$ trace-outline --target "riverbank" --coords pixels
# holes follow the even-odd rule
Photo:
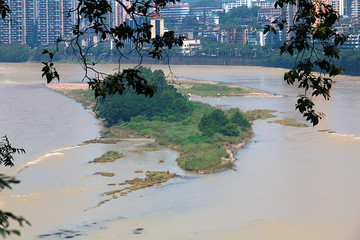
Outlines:
[[[243,147],[246,143],[253,135],[252,129],[242,128],[238,136],[227,136],[217,133],[213,137],[205,136],[199,131],[198,126],[201,119],[204,114],[216,109],[208,105],[196,102],[191,102],[194,109],[192,115],[181,121],[172,122],[155,120],[147,120],[139,118],[108,128],[103,128],[102,137],[111,138],[127,138],[143,136],[156,139],[158,144],[174,149],[180,152],[180,156],[177,160],[179,166],[185,170],[201,173],[211,173],[233,168],[235,159],[232,149]],[[91,90],[85,90],[88,84],[77,84],[55,83],[46,85],[52,89],[63,93],[87,105],[94,101]],[[207,83],[182,79],[182,83],[193,84],[200,84],[203,86],[214,86],[220,88],[223,86],[213,82]],[[221,96],[225,96],[228,89],[241,89],[240,96],[244,96],[244,91],[250,95],[254,92],[248,89],[244,90],[240,87],[227,87],[226,90],[220,89]],[[256,91],[259,95],[262,91]],[[264,93],[264,96],[271,95]]]
[[[166,78],[167,82],[171,85],[175,87],[181,93],[186,96],[189,96],[189,92],[191,97],[219,97],[238,96],[261,97],[284,97],[281,95],[273,94],[258,90],[240,86],[229,85],[225,85],[218,82],[212,81],[206,81],[198,80],[183,78]],[[73,90],[88,90],[90,86],[86,83],[63,83],[59,82],[57,83],[46,84],[45,86],[53,90],[64,93],[66,95],[73,97],[70,92]]]
[[[192,98],[197,97],[219,97],[238,96],[261,97],[283,97],[280,95],[272,94],[262,91],[246,87],[222,84],[218,82],[212,81],[204,81],[191,79],[179,78],[168,78],[167,80],[169,84],[175,87],[180,93],[184,95]]]

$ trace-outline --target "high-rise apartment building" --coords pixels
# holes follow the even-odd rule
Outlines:
[[[26,0],[25,3],[24,7],[25,11],[25,43],[31,46],[34,46],[36,43],[36,37],[37,33],[36,26],[35,4],[34,0]]]
[[[360,1],[358,0],[347,0],[347,7],[348,5],[347,14],[348,16],[357,18],[360,17]]]
[[[333,9],[337,11],[341,17],[342,16],[345,14],[345,1],[343,0],[330,0],[329,3],[330,4],[332,5]]]
[[[62,37],[66,37],[64,38],[71,37],[72,35],[72,27],[75,22],[75,14],[73,13],[69,13],[70,10],[75,8],[77,3],[77,1],[75,0],[62,0],[62,4],[61,8],[63,12],[61,14],[63,28],[62,26]]]
[[[161,16],[162,17],[173,19],[174,19],[177,24],[181,24],[184,17],[189,16],[190,10],[190,8],[189,3],[185,3],[181,4],[170,4],[160,10]]]
[[[71,16],[68,15],[68,12],[72,9],[73,5],[71,0],[37,0],[37,8],[36,6],[37,14],[36,22],[37,28],[37,42],[44,45],[49,45],[54,44],[59,37],[62,38],[71,36],[71,30],[72,23]]]
[[[160,36],[162,37],[164,33],[164,19],[152,19],[151,18],[150,23],[153,27],[151,29],[151,38],[155,38],[156,36]]]
[[[250,0],[223,0],[221,1],[222,5],[222,8],[226,13],[232,9],[233,8],[241,7],[242,6],[246,6],[250,8],[252,5],[252,1]]]
[[[247,28],[237,28],[239,29],[234,28],[233,29],[225,30],[224,29],[222,42],[230,44],[247,44],[248,40],[248,32],[249,32]]]
[[[28,2],[24,0],[7,0],[6,3],[10,6],[11,10],[10,18],[8,18],[4,21],[0,21],[0,42],[4,44],[8,44],[17,43],[22,44],[26,43],[26,28],[27,30],[26,22],[26,12],[24,11],[26,2]]]
[[[10,6],[11,10],[10,18],[5,21],[0,21],[0,43],[7,44],[17,43],[22,44],[26,44],[33,46],[37,44],[50,45],[55,43],[58,37],[69,37],[71,34],[73,19],[67,16],[68,11],[74,7],[75,0],[6,0],[7,4]]]
[[[275,8],[274,6],[271,6],[267,7],[261,7],[258,11],[258,17],[257,15],[258,22],[264,22],[262,23],[267,24],[271,21],[279,17],[280,17],[281,13],[281,8]]]
[[[291,37],[292,36],[288,34],[288,32],[290,28],[294,23],[297,8],[296,4],[295,6],[293,5],[288,4],[282,8],[281,9],[281,14],[282,18],[286,19],[286,23],[283,29],[279,35],[280,41],[285,41]]]
[[[112,19],[114,20],[113,24],[116,26],[120,25],[121,24],[127,20],[128,18],[127,14],[123,7],[116,1],[114,0],[110,0],[110,3],[112,7]],[[125,6],[129,8],[131,5],[131,1],[129,0],[122,0],[122,2]]]
[[[274,7],[274,5],[275,1],[273,0],[252,0],[251,5],[252,7],[255,6],[263,8],[264,7]]]

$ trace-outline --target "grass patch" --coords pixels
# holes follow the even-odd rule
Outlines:
[[[310,125],[303,123],[299,123],[295,121],[297,120],[293,119],[283,119],[279,120],[269,121],[269,123],[275,123],[288,126],[299,127],[307,127]]]
[[[335,133],[336,132],[330,129],[321,129],[323,130],[317,130],[320,132]]]
[[[133,234],[142,234],[142,233],[144,230],[144,228],[136,228],[133,232]]]
[[[75,90],[70,90],[63,93],[70,97],[81,103],[82,103],[83,106],[88,107],[93,106],[96,101],[93,93],[91,90],[82,90],[79,89]]]
[[[159,147],[158,149],[155,142],[155,144],[153,143],[149,143],[151,144],[141,145],[139,147],[144,149],[146,151],[159,151]]]
[[[168,180],[177,176],[176,174],[162,171],[147,171],[145,174],[145,178],[135,178],[131,180],[127,180],[122,183],[122,185],[129,185],[121,189],[106,192],[102,195],[107,196],[115,194],[120,194],[120,196],[125,196],[132,192],[140,189],[149,187],[163,183],[168,181]]]
[[[82,143],[87,144],[95,144],[99,143],[104,144],[115,144],[121,141],[124,141],[120,139],[94,139],[92,140],[85,141]]]
[[[109,151],[99,157],[94,159],[95,160],[88,162],[91,163],[103,163],[114,162],[116,160],[124,157],[124,154],[117,151]]]
[[[121,189],[110,191],[103,193],[103,196],[111,196],[112,198],[101,201],[98,205],[99,206],[113,199],[115,199],[122,196],[126,196],[130,193],[137,190],[154,186],[155,185],[159,185],[168,181],[169,179],[177,177],[178,176],[176,174],[162,171],[147,171],[145,174],[145,178],[135,178],[130,180],[126,180],[118,185],[125,186],[125,187]]]
[[[124,128],[120,128],[117,126],[110,126],[112,127],[103,128],[101,131],[101,136],[108,138],[128,138],[139,137],[143,137],[142,135],[138,134],[137,134],[133,131],[130,130],[132,129]]]
[[[130,150],[127,152],[132,153],[141,153],[143,151],[139,150]]]
[[[263,109],[256,109],[254,110],[248,111],[245,113],[249,121],[254,121],[259,119],[263,119],[272,118],[276,117],[273,113],[277,112],[275,110]]]
[[[173,81],[173,86],[177,88],[178,92],[184,95],[188,95],[189,94],[204,97],[230,96],[243,96],[248,95],[254,93],[261,93],[261,91],[246,88],[234,86],[228,86],[212,83],[202,83],[194,81],[191,81],[181,82],[181,79],[179,82],[175,81],[175,84]]]
[[[50,239],[48,238],[55,239],[68,239],[77,238],[83,235],[80,231],[76,231],[70,230],[61,229],[57,232],[46,234],[42,234],[38,236],[41,239]]]
[[[95,172],[95,175],[100,175],[104,177],[113,177],[116,175],[114,173],[104,172]]]

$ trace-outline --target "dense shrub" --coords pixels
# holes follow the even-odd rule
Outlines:
[[[142,95],[137,95],[134,91],[129,91],[121,95],[117,94],[99,100],[97,110],[100,116],[104,118],[111,125],[121,122],[127,122],[134,117],[141,116],[146,119],[152,119],[170,121],[182,121],[187,113],[191,112],[192,108],[188,100],[179,93],[178,94],[175,88],[167,84],[164,73],[160,70],[156,70],[153,72],[148,68],[140,67],[141,73],[144,78],[148,80],[148,83],[156,86],[157,90],[153,97],[149,98]]]
[[[239,136],[240,132],[239,128],[236,124],[232,123],[230,123],[226,124],[221,130],[220,133],[226,136]]]
[[[238,109],[232,109],[232,115],[230,119],[230,122],[242,127],[249,128],[251,127],[251,124],[244,113],[243,113]]]
[[[238,109],[233,109],[229,110],[228,117],[225,112],[219,109],[216,109],[208,114],[204,114],[200,121],[199,125],[199,129],[203,134],[208,136],[212,136],[216,133],[220,133],[226,136],[239,136],[241,130],[245,130],[251,127],[251,123],[247,119],[245,115]]]
[[[223,111],[219,109],[215,109],[215,110],[208,114],[204,114],[200,121],[199,126],[199,130],[203,132],[206,135],[210,136],[221,130],[228,122],[228,120]]]

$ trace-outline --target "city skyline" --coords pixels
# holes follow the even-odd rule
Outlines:
[[[221,0],[222,8],[208,7],[207,8],[197,7],[190,9],[190,3],[184,2],[174,4],[170,4],[160,10],[160,14],[155,14],[152,19],[145,20],[154,25],[152,36],[162,35],[165,30],[164,22],[171,20],[175,24],[182,24],[182,20],[186,17],[195,16],[204,27],[200,35],[189,33],[194,38],[202,36],[213,35],[217,41],[234,44],[244,44],[262,45],[279,41],[283,41],[287,38],[286,31],[282,31],[277,37],[260,34],[260,29],[249,27],[240,26],[233,29],[222,29],[219,20],[219,15],[220,11],[224,11],[225,13],[235,7],[239,7],[244,6],[248,7],[255,6],[259,7],[257,19],[257,23],[263,26],[281,15],[286,16],[289,23],[294,16],[295,7],[291,6],[286,8],[278,9],[274,9],[274,0]],[[70,10],[76,8],[77,0],[6,0],[12,11],[10,20],[0,21],[0,44],[22,44],[34,47],[41,44],[47,46],[55,44],[58,38],[69,39],[72,37],[72,27],[77,20]],[[359,0],[329,0],[328,3],[333,5],[334,9],[338,11],[341,16],[347,16],[355,18],[359,17]],[[107,16],[106,21],[109,27],[115,27],[125,22],[131,25],[131,20],[127,16],[122,6],[115,0],[110,0],[109,3],[112,8],[112,12]],[[86,43],[90,43],[97,44],[100,38],[89,36]],[[128,0],[124,0],[123,4],[129,7],[132,3]],[[348,25],[343,24],[340,31],[346,31]],[[87,24],[83,22],[80,24]]]

